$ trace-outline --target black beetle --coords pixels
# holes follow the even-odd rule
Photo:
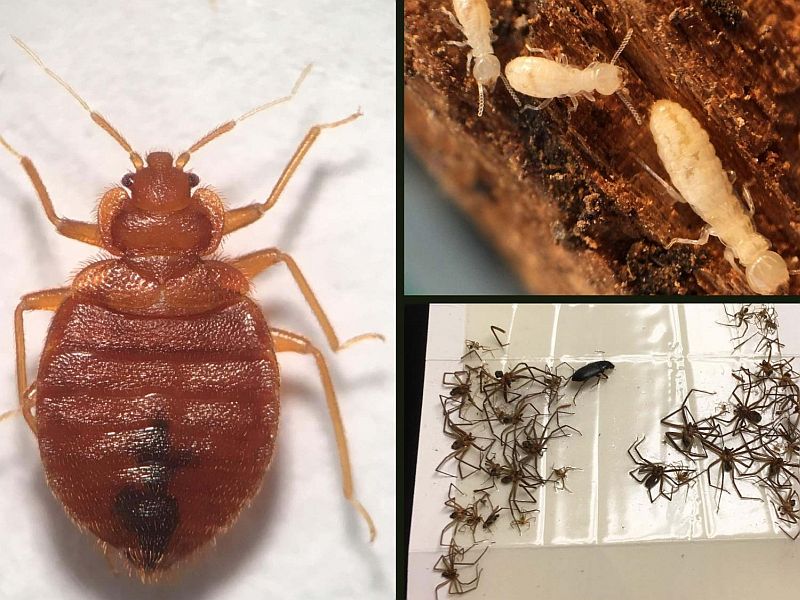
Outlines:
[[[608,361],[603,360],[587,364],[575,371],[571,378],[572,381],[584,382],[592,377],[605,378],[607,379],[607,375],[605,375],[605,371],[609,369],[614,369],[614,364]]]

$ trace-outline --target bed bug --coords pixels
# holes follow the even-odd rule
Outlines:
[[[705,245],[710,235],[715,235],[726,246],[725,257],[737,271],[737,262],[745,267],[745,278],[751,289],[758,294],[773,294],[788,285],[790,272],[783,258],[776,252],[769,250],[772,243],[756,231],[752,218],[754,207],[746,188],[744,196],[749,208],[748,213],[733,191],[733,186],[710,141],[708,134],[690,112],[677,103],[669,100],[658,100],[651,109],[650,129],[655,141],[659,156],[676,190],[640,160],[645,169],[665,187],[674,200],[688,203],[706,224],[699,239],[674,238],[666,245],[667,249],[677,243],[696,245]]]
[[[479,97],[478,116],[482,116],[485,104],[485,88],[491,91],[494,87],[498,78],[502,80],[509,93],[518,106],[522,105],[506,78],[502,73],[499,59],[495,56],[492,44],[495,38],[491,31],[491,15],[486,0],[453,0],[453,7],[455,15],[443,7],[443,12],[448,16],[453,24],[466,38],[466,42],[450,41],[446,43],[460,47],[471,46],[467,56],[466,71],[468,77],[474,59],[472,74],[477,84]]]
[[[307,132],[266,201],[226,211],[217,193],[199,185],[199,176],[184,170],[191,154],[256,113],[293,97],[311,67],[304,69],[288,96],[269,102],[217,127],[175,158],[167,152],[152,152],[143,159],[107,120],[95,112],[22,41],[13,39],[90,113],[91,118],[126,150],[135,169],[101,197],[96,224],[60,218],[33,162],[0,137],[0,144],[17,158],[30,179],[47,217],[62,235],[105,249],[112,257],[85,266],[67,287],[24,294],[15,312],[17,382],[23,416],[37,438],[48,485],[75,523],[94,534],[104,548],[115,548],[126,558],[129,570],[152,582],[214,540],[215,536],[230,527],[258,491],[273,454],[279,418],[279,375],[276,352],[309,354],[315,359],[337,442],[345,497],[364,518],[373,540],[376,530],[369,514],[355,497],[344,428],[327,364],[322,352],[303,336],[270,326],[249,294],[253,277],[280,262],[288,267],[334,351],[380,334],[366,333],[341,342],[305,278],[291,257],[272,247],[229,260],[210,259],[223,237],[256,221],[274,205],[320,132],[354,121],[361,111],[338,121],[315,125]],[[35,310],[54,311],[35,381],[27,384],[23,314]]]
[[[515,58],[506,65],[505,73],[509,83],[514,90],[526,95],[546,99],[536,107],[527,104],[525,108],[544,109],[556,98],[569,97],[572,103],[572,111],[578,108],[578,95],[594,102],[594,92],[604,95],[617,94],[631,113],[638,124],[642,124],[641,118],[633,106],[623,85],[623,70],[615,64],[632,37],[633,30],[629,29],[625,37],[609,63],[593,62],[583,69],[568,64],[568,58],[563,54],[559,54],[555,61],[545,49],[528,47],[529,52],[543,54],[545,57],[531,56],[523,56]]]

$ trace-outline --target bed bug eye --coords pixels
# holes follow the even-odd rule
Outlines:
[[[198,185],[200,180],[198,176],[194,173],[189,173],[188,175],[190,187],[194,187]]]
[[[132,187],[133,181],[133,174],[131,173],[126,173],[128,174],[124,175],[121,181],[122,185],[129,189]]]

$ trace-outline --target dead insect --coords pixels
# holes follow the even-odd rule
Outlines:
[[[305,337],[269,326],[249,294],[253,277],[281,262],[288,267],[334,351],[379,334],[363,334],[342,343],[293,259],[277,249],[265,249],[228,261],[211,258],[223,237],[256,221],[273,206],[321,131],[353,122],[361,113],[310,128],[266,201],[226,211],[219,196],[207,187],[195,189],[200,178],[183,170],[191,154],[257,112],[292,97],[309,69],[304,70],[289,96],[264,105],[216,128],[174,159],[168,152],[151,152],[144,161],[125,139],[19,40],[13,39],[87,110],[94,121],[127,151],[135,170],[102,196],[97,223],[78,222],[57,216],[48,193],[32,161],[0,138],[0,143],[17,158],[30,179],[47,217],[61,235],[105,249],[113,257],[92,263],[78,273],[70,286],[26,294],[14,311],[18,389],[24,417],[38,439],[48,484],[73,521],[125,555],[132,569],[145,580],[155,580],[229,527],[259,489],[274,450],[279,412],[277,352],[307,353],[315,359],[336,436],[345,496],[366,521],[373,539],[376,531],[370,516],[355,497],[345,435],[331,377],[323,354]],[[54,312],[35,383],[27,385],[23,314],[34,309]]]
[[[608,361],[604,360],[590,363],[576,370],[571,378],[572,381],[583,382],[593,377],[600,379],[608,379],[608,376],[604,372],[610,369],[614,369],[615,365]]]

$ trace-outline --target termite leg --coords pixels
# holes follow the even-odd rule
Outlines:
[[[552,54],[547,50],[540,48],[534,48],[526,44],[526,48],[530,53],[535,54],[542,54],[546,58],[550,60],[554,60]]]
[[[573,112],[577,110],[579,105],[579,104],[578,100],[576,96],[569,96],[570,99],[572,103],[572,108],[567,110],[569,110],[569,112]]]
[[[224,236],[256,221],[276,203],[294,173],[313,144],[323,130],[337,127],[353,121],[362,115],[360,110],[347,117],[334,122],[319,124],[312,126],[298,146],[289,162],[285,167],[268,198],[264,203],[256,203],[243,207],[225,212]]]
[[[0,136],[0,144],[20,161],[21,165],[30,179],[41,202],[47,217],[61,235],[99,247],[103,247],[98,226],[94,223],[88,223],[61,218],[56,215],[51,199],[38,172],[30,158],[21,154],[17,151]]]
[[[560,52],[556,57],[556,61],[558,64],[565,65],[569,64],[568,57],[564,54]]]
[[[528,104],[522,107],[521,112],[528,109],[537,110],[542,110],[546,108],[555,98],[549,98],[542,101],[539,105],[535,106]]]
[[[724,258],[729,262],[733,269],[737,272],[745,279],[745,274],[739,266],[736,261],[734,253],[732,249],[726,246],[724,253]]]
[[[38,310],[56,311],[70,293],[70,288],[59,288],[55,289],[44,290],[27,294],[22,297],[15,311],[15,333],[17,382],[21,408],[26,421],[35,435],[36,433],[36,421],[31,409],[35,404],[35,383],[29,387],[27,382],[26,359],[23,315],[25,311]]]
[[[703,245],[707,243],[712,231],[710,226],[705,226],[702,231],[700,238],[696,239],[680,238],[674,238],[664,247],[667,249],[671,248],[675,244],[699,245]]]
[[[452,23],[463,35],[464,33],[463,29],[461,25],[453,13],[446,8],[445,7],[441,7],[442,12],[446,14]]]
[[[230,261],[230,264],[242,272],[248,279],[252,279],[257,275],[273,265],[282,262],[286,265],[325,334],[332,351],[339,351],[359,341],[372,338],[384,340],[384,336],[377,333],[367,333],[358,335],[341,343],[328,318],[313,291],[298,266],[290,256],[275,248],[271,248],[253,252]]]
[[[755,213],[755,206],[752,197],[746,184],[743,184],[742,189],[742,195],[746,204],[748,208],[749,216],[753,217]]]
[[[325,391],[326,400],[335,434],[343,480],[343,490],[345,498],[351,503],[367,523],[370,534],[370,541],[374,540],[376,535],[376,529],[371,517],[367,511],[354,496],[352,473],[344,426],[329,371],[323,355],[309,340],[297,334],[280,329],[270,328],[271,333],[275,341],[275,352],[293,352],[303,354],[312,354],[316,362],[322,384]]]

